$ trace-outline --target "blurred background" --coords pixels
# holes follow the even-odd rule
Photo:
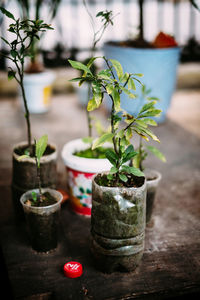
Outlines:
[[[143,31],[145,40],[149,42],[153,41],[158,33],[162,31],[174,37],[180,49],[180,60],[177,72],[177,80],[176,89],[168,115],[177,122],[185,124],[185,119],[189,118],[189,112],[193,111],[186,127],[191,128],[199,137],[200,95],[200,23],[199,0],[117,0],[58,0],[54,1],[46,0],[1,0],[0,5],[12,12],[17,17],[40,18],[54,27],[53,31],[49,30],[41,40],[40,47],[40,55],[45,68],[54,72],[55,77],[53,83],[53,94],[69,94],[77,91],[68,80],[74,76],[66,59],[83,60],[88,57],[92,46],[94,30],[98,31],[102,26],[101,19],[95,17],[98,12],[104,10],[113,11],[113,26],[108,26],[97,46],[96,54],[102,54],[102,48],[105,43],[110,40],[118,40],[133,39],[138,36],[139,28],[140,10],[141,2],[143,5]],[[18,88],[15,80],[8,81],[6,71],[9,66],[10,62],[0,55],[0,96],[2,101],[8,98],[17,100]],[[1,13],[0,18],[0,35],[8,39],[12,38],[12,34],[6,30],[11,19],[5,18]],[[0,41],[0,52],[7,53],[7,45],[2,41]],[[179,113],[177,114],[177,108],[179,108]]]

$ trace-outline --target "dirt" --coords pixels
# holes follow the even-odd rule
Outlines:
[[[138,177],[131,174],[124,174],[127,176],[128,180],[127,182],[124,182],[119,179],[117,180],[115,176],[113,174],[113,179],[111,180],[108,179],[106,174],[100,175],[102,174],[100,174],[96,176],[95,180],[97,184],[101,186],[114,187],[127,187],[129,188],[136,187],[134,188],[141,187],[144,183],[145,178],[143,177]]]
[[[57,201],[49,192],[45,192],[45,194],[44,192],[40,198],[38,194],[37,196],[37,200],[33,200],[33,198],[27,200],[25,203],[26,204],[30,206],[39,207],[43,207],[52,205],[56,203]]]
[[[26,150],[28,150],[28,145],[24,145],[26,146],[21,146],[15,149],[14,150],[15,153],[20,156],[26,154]],[[43,156],[49,155],[53,153],[55,151],[55,147],[54,149],[51,145],[47,145],[47,147]],[[32,157],[34,158],[35,146],[36,145],[32,145],[33,149],[31,156]]]

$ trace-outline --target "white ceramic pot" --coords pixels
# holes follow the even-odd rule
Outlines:
[[[92,192],[92,180],[93,176],[97,173],[105,172],[110,170],[111,166],[110,162],[106,159],[97,159],[78,157],[73,154],[77,151],[84,150],[88,148],[88,144],[84,143],[81,139],[77,139],[69,142],[64,145],[61,155],[65,165],[67,173],[67,187],[69,195],[71,206],[73,211],[79,214],[87,216],[91,216],[91,210],[92,202],[91,198]],[[105,147],[109,147],[108,143]]]
[[[32,74],[28,74],[28,73],[24,75],[24,83],[25,93],[29,110],[30,113],[44,113],[48,111],[50,107],[50,103],[52,87],[52,84],[55,78],[55,74],[54,73],[49,71],[44,72]],[[23,100],[21,94],[21,90],[20,92],[21,102],[23,106]]]

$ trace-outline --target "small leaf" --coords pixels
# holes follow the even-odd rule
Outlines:
[[[107,86],[106,84],[106,90],[109,95],[112,94],[112,93],[114,89],[113,85],[112,84],[108,84]]]
[[[111,138],[112,139],[114,135],[113,133],[106,133],[104,134],[99,138],[95,140],[93,144],[92,149],[93,150],[98,147],[102,146],[105,142],[110,142]]]
[[[0,7],[1,12],[9,18],[13,19],[15,21],[14,15],[4,8],[2,7]]]
[[[2,36],[1,38],[4,42],[10,46],[9,42],[4,38]]]
[[[136,87],[133,79],[131,77],[128,82],[128,89],[136,90]]]
[[[120,105],[120,95],[117,88],[114,88],[112,94],[112,95],[114,102],[115,109],[117,112],[121,110]]]
[[[119,171],[118,170],[114,165],[110,170],[110,174],[115,174]]]
[[[110,59],[111,62],[117,73],[118,78],[121,79],[123,75],[123,69],[119,61],[112,59]]]
[[[133,75],[135,76],[142,77],[145,75],[141,73],[134,73]]]
[[[149,118],[146,118],[142,119],[136,121],[141,121],[148,125],[155,126],[157,126],[157,124],[155,120]]]
[[[37,158],[38,162],[38,168],[40,165],[40,160],[46,149],[48,140],[48,136],[47,135],[43,135],[36,143],[36,147],[35,154]]]
[[[112,165],[116,166],[118,160],[118,156],[117,155],[113,150],[109,149],[108,149],[105,154],[106,158],[110,161]]]
[[[13,58],[16,58],[18,54],[17,51],[13,50],[11,50],[10,53]]]
[[[12,80],[15,76],[16,72],[12,71],[14,70],[9,70],[8,73],[8,80]]]
[[[139,113],[140,116],[143,112],[148,111],[148,110],[153,108],[156,103],[156,101],[152,101],[152,102],[145,104],[141,109]]]
[[[121,181],[126,182],[128,181],[128,179],[126,175],[124,174],[119,173],[119,177]]]
[[[89,68],[83,64],[79,62],[75,61],[69,59],[68,61],[73,68],[79,70],[86,71],[84,72],[91,74],[92,76],[92,74]]]
[[[121,87],[122,91],[126,93],[129,97],[130,98],[134,99],[135,98],[137,97],[127,89],[123,87]]]
[[[165,162],[166,162],[166,159],[163,153],[159,151],[156,147],[149,145],[145,147],[151,152],[158,158],[162,161]]]
[[[133,167],[129,167],[130,173],[131,174],[135,175],[133,176],[141,177],[145,176],[143,172],[141,171],[140,170],[140,169]]]

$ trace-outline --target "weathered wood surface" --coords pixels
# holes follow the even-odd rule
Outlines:
[[[15,101],[1,101],[0,122],[1,145],[0,150],[0,189],[1,245],[13,293],[15,299],[98,299],[164,299],[189,295],[193,299],[200,294],[200,233],[200,144],[199,140],[169,120],[155,130],[162,142],[160,148],[165,154],[167,158],[167,164],[163,164],[150,156],[146,164],[161,171],[163,177],[158,190],[153,217],[153,224],[146,229],[145,250],[141,265],[134,273],[124,273],[104,274],[95,269],[93,263],[89,248],[90,240],[90,220],[76,215],[71,212],[67,203],[63,205],[61,213],[60,242],[56,250],[48,254],[39,254],[31,250],[27,236],[25,224],[15,225],[10,191],[11,173],[11,153],[13,144],[23,139],[22,131],[23,121],[23,115]],[[58,109],[44,116],[33,116],[32,121],[34,129],[34,136],[39,136],[43,133],[48,133],[51,140],[57,143],[59,151],[67,140],[81,136],[88,131],[74,122],[75,114],[84,122],[84,113],[77,105],[74,99],[65,99],[56,97],[52,105]],[[64,264],[71,260],[77,260],[83,264],[84,272],[80,278],[74,279],[65,278],[62,269]],[[59,157],[58,167],[59,177],[59,187],[65,187],[65,170]]]

